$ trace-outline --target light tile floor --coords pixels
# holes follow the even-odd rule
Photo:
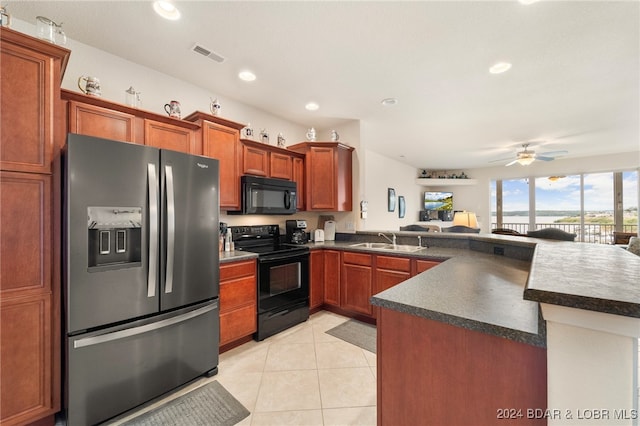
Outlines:
[[[208,382],[217,380],[239,401],[250,411],[251,415],[238,424],[243,426],[254,425],[376,425],[376,355],[325,333],[324,332],[349,319],[326,311],[321,311],[311,316],[307,321],[260,342],[252,341],[220,355],[218,376],[197,381],[163,400],[144,408],[145,412],[169,399],[174,398]],[[110,424],[117,425],[141,413],[136,411]]]

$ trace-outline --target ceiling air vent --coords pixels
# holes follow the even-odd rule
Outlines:
[[[192,51],[193,51],[204,56],[209,58],[219,63],[220,63],[224,62],[225,58],[218,54],[198,44],[196,44],[192,47]]]

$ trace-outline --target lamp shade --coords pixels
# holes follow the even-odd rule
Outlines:
[[[477,228],[478,226],[477,218],[475,213],[471,212],[461,211],[463,212],[457,212],[454,214],[453,223],[454,226],[459,225],[467,226],[468,227]]]

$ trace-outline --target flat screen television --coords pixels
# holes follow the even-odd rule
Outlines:
[[[453,192],[424,192],[424,210],[453,210]]]

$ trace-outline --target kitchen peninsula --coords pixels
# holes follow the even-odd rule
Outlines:
[[[371,303],[378,307],[378,425],[409,424],[420,418],[422,424],[575,424],[578,415],[604,408],[617,417],[614,424],[631,424],[638,407],[637,380],[638,338],[640,334],[640,287],[636,284],[640,273],[640,258],[616,247],[491,235],[429,235],[430,248],[419,252],[419,257],[450,258],[440,265],[374,296]],[[532,251],[530,261],[492,254],[516,252],[518,258],[528,249]],[[602,418],[593,417],[580,419],[578,424],[602,424]],[[334,248],[355,249],[351,244],[335,242]],[[404,233],[398,233],[401,242]]]

